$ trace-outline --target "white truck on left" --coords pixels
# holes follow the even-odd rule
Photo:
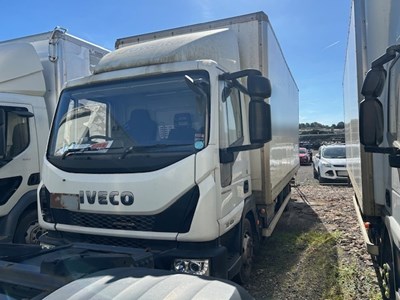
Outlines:
[[[66,30],[56,27],[53,31],[6,41],[0,43],[0,242],[35,243],[41,231],[37,221],[37,200],[36,192],[37,186],[40,181],[40,172],[51,120],[58,100],[59,94],[65,82],[72,79],[89,75],[96,64],[109,51],[103,48],[66,33]]]

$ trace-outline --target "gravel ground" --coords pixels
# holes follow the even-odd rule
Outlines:
[[[321,185],[313,178],[311,166],[301,166],[296,181],[296,187],[292,189],[292,197],[288,211],[284,213],[272,236],[264,241],[255,258],[252,280],[244,287],[257,299],[382,299],[374,267],[371,258],[365,249],[356,217],[352,201],[353,192],[351,187],[335,185]]]

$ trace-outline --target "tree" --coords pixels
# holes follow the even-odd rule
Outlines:
[[[344,129],[344,122],[340,121],[342,122],[338,122],[336,126],[337,129]]]

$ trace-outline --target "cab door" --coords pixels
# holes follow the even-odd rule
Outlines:
[[[33,110],[32,106],[25,104],[16,104],[0,103],[0,216],[6,215],[12,209],[25,193],[35,188],[40,179],[39,173],[38,152],[36,137],[37,137],[35,124],[33,116]]]
[[[220,174],[221,194],[220,198],[222,199],[221,208],[222,219],[239,206],[250,193],[250,188],[249,155],[247,151],[242,151],[233,153],[233,162],[226,162],[220,161]],[[220,115],[220,149],[222,149],[234,146],[239,146],[244,144],[243,108],[243,102],[242,95],[237,88],[229,86],[228,82],[224,82],[221,92]],[[220,224],[221,227],[227,230],[228,228],[238,216],[237,212],[234,212],[232,217],[223,220],[228,224]]]

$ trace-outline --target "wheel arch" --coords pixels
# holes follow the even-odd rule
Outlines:
[[[1,230],[4,235],[8,236],[8,240],[11,241],[14,239],[14,235],[19,223],[21,219],[28,211],[33,210],[37,210],[37,198],[36,189],[28,192],[24,194],[6,217],[4,225],[3,230]]]

